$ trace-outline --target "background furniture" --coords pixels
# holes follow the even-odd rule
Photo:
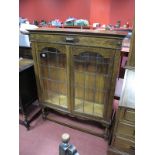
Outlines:
[[[120,100],[118,111],[116,115],[116,119],[114,128],[113,133],[111,144],[108,151],[108,155],[116,155],[135,154],[135,88],[134,90],[135,85],[134,81],[135,77],[135,32],[133,29],[133,34],[132,34],[130,50],[128,62],[126,68],[124,81],[122,93]]]
[[[99,31],[74,29],[62,29],[40,28],[35,30],[30,30],[30,40],[32,44],[32,52],[33,56],[38,89],[39,96],[39,100],[42,104],[43,119],[44,118],[52,119],[47,114],[45,110],[46,107],[54,109],[58,111],[69,115],[75,117],[81,118],[87,120],[92,120],[101,123],[105,129],[101,136],[108,137],[108,130],[111,123],[112,107],[116,82],[116,78],[118,74],[120,58],[120,51],[123,38],[128,34],[125,32]]]
[[[123,39],[121,51],[121,57],[120,62],[119,75],[116,82],[115,96],[114,97],[115,99],[120,100],[121,93],[124,79],[125,71],[125,66],[126,68],[129,52],[130,43],[132,31],[131,30],[126,32],[128,32],[128,35]]]
[[[19,49],[19,57],[30,59],[32,59],[32,48],[30,47],[24,47],[20,46]]]
[[[39,112],[39,108],[37,107],[40,105],[34,103],[34,101],[36,101],[38,99],[37,94],[36,82],[34,72],[33,61],[30,59],[23,59],[19,60],[19,110],[21,115],[20,116],[20,123],[24,124],[28,130],[30,126],[30,123],[34,117]],[[22,122],[22,117],[24,117],[24,119]]]
[[[127,69],[125,75],[125,79],[121,98],[118,110],[116,117],[115,128],[114,128],[112,140],[110,149],[109,150],[108,155],[115,155],[119,154],[124,155],[125,153],[134,154],[135,148],[135,114],[134,95],[134,77],[135,73],[134,70]]]

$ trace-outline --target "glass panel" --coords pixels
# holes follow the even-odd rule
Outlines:
[[[83,103],[83,99],[81,99],[75,98],[75,105],[74,110],[79,112],[83,112],[83,107],[84,109],[83,105],[85,105]]]
[[[75,100],[74,111],[80,112],[100,117],[103,117],[104,108],[104,104],[106,103],[108,95],[108,84],[110,75],[109,74],[109,66],[111,62],[112,64],[111,58],[105,58],[99,54],[98,53],[90,52],[84,52],[78,55],[74,55],[74,80]]]
[[[66,54],[62,53],[56,49],[54,48],[45,48],[41,51],[40,56],[40,74],[43,86],[45,101],[46,102],[59,106],[66,108],[67,108],[67,80],[66,75],[67,77],[66,70]]]

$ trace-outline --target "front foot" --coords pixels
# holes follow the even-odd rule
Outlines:
[[[42,107],[42,116],[43,120],[45,120],[47,116],[47,114],[44,107],[43,109]]]
[[[109,138],[109,126],[105,126],[104,124],[101,124],[103,128],[103,139],[104,137],[107,141]]]
[[[26,119],[24,122],[24,125],[27,129],[28,131],[30,129],[30,125],[28,121]]]

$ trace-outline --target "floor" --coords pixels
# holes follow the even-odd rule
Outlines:
[[[104,139],[96,136],[73,129],[53,122],[48,120],[43,120],[41,116],[38,117],[38,118],[31,123],[31,127],[29,131],[22,125],[19,125],[19,143],[20,141],[19,148],[19,155],[58,155],[59,153],[59,148],[58,150],[59,145],[61,142],[61,135],[64,133],[69,133],[71,138],[70,141],[71,144],[75,145],[80,155],[106,155],[107,150],[108,146],[108,142]],[[91,128],[95,129],[94,127]],[[98,128],[96,131],[99,130]],[[66,121],[68,120],[63,120]]]

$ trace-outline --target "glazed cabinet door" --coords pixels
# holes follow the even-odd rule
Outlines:
[[[64,45],[49,44],[43,43],[38,43],[37,46],[37,50],[38,52],[36,54],[38,65],[37,63],[38,67],[39,80],[41,91],[41,98],[42,102],[50,106],[57,108],[62,108],[66,110],[68,109],[67,98],[68,94],[67,85],[67,54],[66,49]]]
[[[109,49],[100,48],[86,47],[76,47],[76,46],[71,48],[71,59],[72,57],[71,65],[72,81],[71,85],[72,99],[72,104],[73,112],[76,113],[81,113],[89,117],[99,118],[103,118],[106,114],[107,108],[108,108],[109,100],[111,84],[113,69],[114,62],[115,50]]]

